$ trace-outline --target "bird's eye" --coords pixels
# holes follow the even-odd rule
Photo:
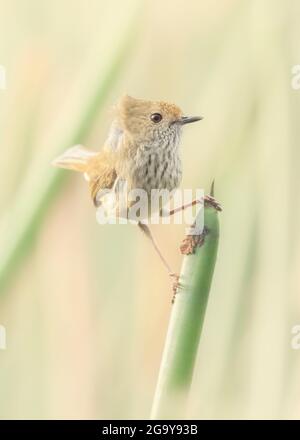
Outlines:
[[[152,122],[157,123],[159,123],[162,119],[162,115],[159,113],[153,113],[153,115],[152,113],[150,117],[152,121]]]

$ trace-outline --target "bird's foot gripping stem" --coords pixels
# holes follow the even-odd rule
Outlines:
[[[206,195],[205,197],[204,195],[204,206],[208,206],[212,207],[218,211],[222,211],[222,208],[220,204],[214,197],[210,195]]]

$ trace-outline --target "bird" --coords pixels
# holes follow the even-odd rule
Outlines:
[[[153,189],[171,191],[179,187],[182,177],[182,164],[180,156],[180,144],[183,127],[187,125],[202,120],[202,116],[186,116],[178,106],[164,101],[153,101],[135,98],[128,95],[123,95],[113,109],[113,118],[108,134],[101,151],[92,151],[79,144],[70,148],[52,162],[54,166],[83,173],[85,178],[88,182],[92,200],[96,208],[103,207],[109,210],[110,200],[109,195],[123,192],[126,187],[126,193],[135,189],[142,189],[149,197]],[[173,271],[163,255],[146,221],[138,220],[137,225],[150,240],[172,279],[178,282],[178,275]],[[170,215],[198,202],[194,201],[166,213]],[[117,215],[121,216],[120,207],[117,205]],[[160,205],[160,215],[163,215],[163,209]]]

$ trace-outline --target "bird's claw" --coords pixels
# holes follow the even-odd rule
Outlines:
[[[204,206],[210,206],[214,208],[218,211],[222,211],[222,208],[219,202],[213,197],[209,195],[205,195],[204,198]]]

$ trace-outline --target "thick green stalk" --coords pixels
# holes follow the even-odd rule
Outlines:
[[[195,252],[184,256],[180,278],[180,287],[175,299],[172,311],[163,354],[151,417],[155,419],[172,418],[183,418],[185,414],[188,395],[191,385],[196,357],[205,315],[206,308],[216,260],[219,234],[219,226],[217,210],[209,204],[204,211],[204,232],[200,237],[200,244],[195,248]]]

